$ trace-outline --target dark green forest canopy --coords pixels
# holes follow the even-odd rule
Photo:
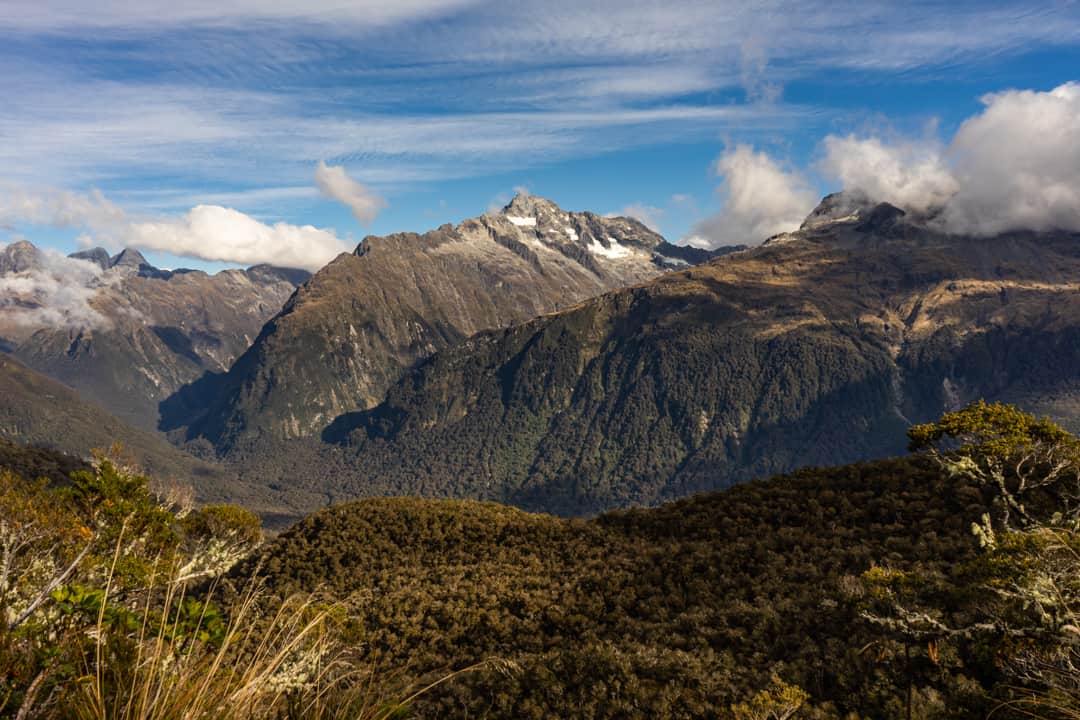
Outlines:
[[[531,513],[494,503],[395,497],[356,501],[317,512],[247,557],[223,587],[261,582],[272,609],[275,597],[315,594],[315,605],[334,609],[335,641],[345,643],[401,689],[436,685],[412,704],[417,717],[751,718],[788,716],[752,713],[758,698],[807,697],[798,718],[987,718],[1017,718],[1034,703],[1059,702],[1067,711],[1039,716],[1065,719],[1077,705],[1075,626],[1080,628],[1080,522],[1080,442],[1056,426],[1007,406],[979,402],[908,433],[920,455],[823,469],[811,468],[651,508],[617,511],[586,520]],[[28,468],[59,463],[48,451],[11,447],[7,453]],[[449,672],[480,666],[442,683]],[[181,533],[204,530],[184,520]],[[237,610],[226,591],[223,612]],[[1022,663],[1041,662],[1035,676]],[[75,475],[76,491],[91,477]],[[1046,598],[1048,581],[1058,595]]]
[[[718,717],[762,685],[772,671],[807,690],[818,717],[843,717],[851,710],[863,717],[899,717],[903,694],[899,665],[903,650],[859,618],[860,575],[876,563],[947,578],[977,553],[970,527],[985,509],[984,491],[963,481],[949,480],[926,458],[914,457],[821,470],[810,469],[650,509],[610,513],[589,521],[560,519],[486,503],[393,498],[346,503],[312,515],[270,544],[260,558],[267,583],[280,592],[307,590],[346,600],[363,626],[363,641],[419,680],[496,655],[521,665],[518,674],[478,673],[442,687],[421,700],[422,715],[517,717]],[[924,694],[947,693],[956,702],[980,702],[974,689],[993,685],[996,670],[977,653],[954,654],[940,667],[921,659],[919,684]]]

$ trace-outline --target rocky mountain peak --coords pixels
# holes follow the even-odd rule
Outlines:
[[[16,273],[28,271],[38,266],[39,261],[37,248],[31,243],[25,240],[21,240],[4,247],[0,252],[0,273]]]
[[[504,220],[515,226],[522,232],[535,232],[539,235],[552,234],[556,237],[564,233],[564,228],[570,228],[575,236],[577,233],[572,220],[574,214],[563,210],[553,202],[537,196],[519,193],[500,213],[486,215],[481,221]]]
[[[855,230],[864,233],[876,233],[890,230],[900,222],[909,222],[914,221],[906,211],[890,203],[877,200],[857,191],[843,191],[826,195],[800,226],[800,231],[813,231],[840,223],[853,226]]]
[[[553,214],[567,214],[553,202],[542,197],[525,193],[519,193],[502,210],[503,215],[534,216],[539,214],[549,216]]]
[[[130,248],[126,248],[110,260],[110,267],[115,268],[126,268],[139,269],[145,266],[152,267],[141,253],[137,250]]]
[[[859,231],[866,233],[885,232],[889,231],[907,215],[905,211],[887,202],[882,202],[866,210],[860,210],[859,215],[861,223],[855,228]]]
[[[531,242],[557,249],[591,268],[597,260],[610,264],[641,263],[664,265],[653,257],[655,250],[667,244],[662,236],[632,218],[600,216],[589,212],[568,212],[551,201],[534,195],[518,194],[500,213],[486,215],[481,221],[487,223],[505,221],[512,225]]]
[[[860,218],[879,204],[863,193],[856,191],[842,191],[826,195],[814,210],[809,214],[800,227],[800,230],[811,230],[837,222],[852,221]]]
[[[110,260],[108,268],[127,274],[136,275],[143,278],[147,278],[167,280],[175,274],[173,271],[161,270],[151,265],[139,251],[132,248],[126,248]],[[187,272],[183,270],[178,272]]]
[[[844,191],[825,196],[819,204],[807,217],[798,230],[792,233],[784,233],[769,240],[766,244],[782,243],[797,238],[843,245],[860,245],[868,242],[875,243],[888,242],[905,238],[924,237],[935,234],[926,215],[908,212],[888,202],[880,201],[858,192]]]
[[[101,247],[97,247],[90,249],[72,253],[67,257],[88,261],[94,263],[104,270],[109,268],[112,261],[107,251]]]

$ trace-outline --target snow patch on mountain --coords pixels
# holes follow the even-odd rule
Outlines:
[[[623,258],[631,254],[631,250],[619,244],[614,238],[608,237],[609,247],[606,247],[596,239],[594,238],[588,249],[592,254],[612,259],[616,259]]]

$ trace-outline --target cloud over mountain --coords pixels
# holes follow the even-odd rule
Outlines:
[[[858,138],[854,135],[826,137],[822,143],[824,155],[820,165],[827,176],[838,179],[844,189],[861,191],[869,197],[887,201],[910,210],[923,211],[945,204],[958,190],[958,183],[949,167],[940,145],[932,140],[904,140],[889,142],[877,137]]]
[[[824,142],[823,171],[840,180],[845,189],[863,191],[868,195],[915,211],[942,210],[937,221],[946,231],[983,236],[1011,230],[1080,230],[1080,83],[1070,82],[1048,91],[1010,90],[983,96],[984,110],[964,121],[948,145],[927,141],[885,141],[880,138],[828,137]]]
[[[982,97],[986,110],[962,123],[948,150],[960,188],[947,206],[947,223],[952,229],[979,234],[989,234],[1011,229],[1055,229],[1080,230],[1080,83],[1070,82],[1047,92],[1012,90]]]
[[[1069,82],[1048,91],[1010,90],[982,96],[983,110],[964,121],[948,144],[933,137],[911,138],[892,136],[830,135],[821,140],[816,168],[827,180],[875,200],[890,202],[907,210],[932,214],[932,222],[941,230],[958,234],[987,235],[1016,230],[1080,230],[1080,82]],[[721,181],[722,212],[699,223],[687,242],[708,245],[759,242],[772,234],[796,228],[815,203],[804,173],[783,168],[765,153],[743,144],[725,151],[715,165]]]
[[[816,204],[817,194],[811,190],[805,176],[794,170],[788,171],[764,152],[756,152],[751,146],[741,144],[725,151],[716,162],[715,169],[721,181],[718,191],[724,203],[722,212],[700,222],[696,225],[688,242],[695,245],[712,246],[759,243],[772,235],[796,228]]]
[[[216,205],[198,205],[183,215],[150,218],[134,217],[96,191],[86,194],[59,192],[30,193],[17,189],[0,194],[0,224],[31,223],[84,230],[78,244],[83,247],[102,245],[115,249],[126,247],[157,251],[204,260],[250,265],[263,263],[313,270],[318,269],[349,247],[331,230],[305,225],[299,226],[282,222],[267,224],[236,210]]]
[[[91,262],[67,257],[55,251],[35,249],[24,242],[0,248],[0,259],[7,252],[18,250],[18,244],[32,252],[33,259],[29,266],[14,272],[0,273],[0,312],[4,321],[27,327],[71,328],[76,329],[103,329],[110,326],[109,320],[91,306],[90,300],[97,294],[98,288],[106,281],[102,268]]]

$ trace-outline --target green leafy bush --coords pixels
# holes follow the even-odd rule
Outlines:
[[[378,718],[402,717],[408,704],[388,703],[380,696],[387,688],[359,650],[343,643],[350,620],[340,606],[291,597],[270,601],[257,580],[230,582],[226,593],[220,585],[222,574],[257,547],[263,538],[257,518],[246,510],[225,506],[190,508],[173,505],[151,490],[150,480],[124,464],[117,456],[100,456],[91,469],[74,472],[69,483],[30,481],[0,469],[0,717],[56,719],[81,718],[129,720],[182,718],[224,720],[258,717],[309,718],[339,717]]]

